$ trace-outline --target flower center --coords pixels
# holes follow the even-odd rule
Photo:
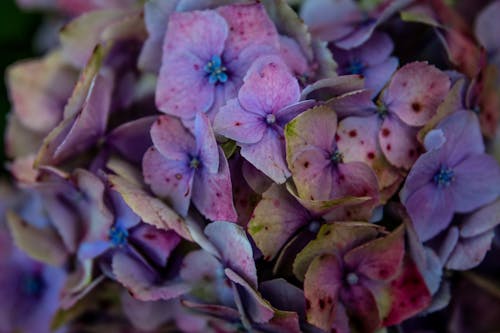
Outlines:
[[[217,55],[214,55],[210,61],[205,65],[204,69],[207,74],[209,78],[209,82],[210,84],[223,83],[227,82],[228,78],[228,76],[226,72],[227,68],[223,66],[221,57]]]
[[[266,123],[269,125],[271,125],[275,123],[276,121],[276,117],[275,115],[271,113],[266,116]]]
[[[190,168],[194,169],[198,169],[200,165],[201,162],[200,162],[198,158],[194,157],[193,157],[190,162],[189,164]]]
[[[322,224],[318,221],[314,220],[310,222],[308,227],[309,231],[315,233],[320,229],[321,225]]]
[[[454,179],[454,174],[453,170],[444,166],[440,166],[442,167],[437,171],[433,177],[433,180],[436,185],[441,188],[442,187],[448,187]]]
[[[379,118],[383,119],[387,116],[388,112],[388,110],[385,104],[381,103],[377,105],[377,114],[379,117]]]
[[[37,273],[31,273],[24,275],[21,279],[21,285],[22,293],[27,296],[40,296],[45,286],[45,283],[41,275]]]
[[[343,156],[339,151],[337,148],[332,154],[331,153],[330,159],[333,163],[338,164],[343,162]]]
[[[125,228],[121,227],[112,227],[110,230],[109,234],[109,238],[113,245],[116,246],[122,246],[126,244],[127,243],[127,239],[129,235],[128,231]]]
[[[349,285],[354,285],[358,283],[359,282],[359,278],[357,274],[353,272],[347,273],[346,280]]]
[[[364,71],[364,64],[358,59],[352,59],[354,60],[350,61],[349,65],[346,69],[347,74],[362,74]]]

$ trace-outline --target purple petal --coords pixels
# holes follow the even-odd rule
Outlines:
[[[150,185],[153,192],[160,197],[168,201],[178,213],[184,216],[187,214],[192,194],[193,179],[194,171],[188,167],[184,161],[175,161],[167,159],[160,154],[153,146],[144,154],[143,163],[143,171],[145,183]]]
[[[259,142],[262,138],[267,128],[265,121],[262,116],[247,111],[241,107],[237,99],[233,99],[228,101],[226,105],[220,109],[215,118],[214,123],[214,130],[215,132],[240,143],[251,144]]]
[[[273,129],[269,128],[265,133],[261,141],[255,144],[241,144],[241,155],[249,162],[278,184],[284,183],[290,175],[285,159],[284,144],[282,136]]]
[[[290,72],[287,66],[279,57],[271,55],[272,56],[264,56],[259,58],[253,63],[244,79],[244,83],[238,94],[238,98],[242,107],[247,110],[261,115],[265,115],[269,113],[275,113],[283,108],[299,101],[300,95],[300,88],[297,80]]]
[[[141,301],[149,301],[166,300],[175,298],[189,291],[189,287],[185,284],[179,283],[157,284],[157,278],[152,269],[147,267],[141,262],[121,252],[117,252],[113,257],[112,266],[113,272],[117,280],[128,289],[132,296]]]
[[[151,138],[156,149],[165,157],[171,160],[178,161],[184,161],[189,162],[187,155],[192,154],[196,151],[196,144],[194,138],[187,128],[185,128],[177,118],[166,116],[160,116],[156,121],[151,128]]]
[[[400,117],[402,121],[411,126],[419,126],[423,125],[432,118],[436,111],[438,106],[444,99],[450,88],[450,81],[447,75],[436,68],[423,62],[416,62],[405,65],[396,72],[383,96],[383,100],[389,109]]]
[[[440,265],[444,267],[444,266],[448,260],[450,255],[454,249],[456,247],[460,237],[459,229],[455,226],[451,226],[448,230],[444,238],[441,242],[438,252],[439,259],[440,261]]]
[[[140,163],[145,152],[152,144],[151,136],[144,134],[149,133],[150,129],[157,117],[155,116],[151,116],[149,117],[145,117],[123,124],[116,128],[107,136],[106,141],[109,145],[123,156],[129,160],[136,163]]]
[[[413,194],[410,194],[405,204],[407,210],[412,220],[413,225],[419,237],[422,242],[430,239],[446,228],[450,224],[454,211],[454,204],[453,197],[447,189],[439,189],[434,183],[430,183],[416,190]]]
[[[257,275],[252,253],[252,248],[244,230],[236,224],[228,222],[212,222],[205,229],[205,233],[209,239],[219,251],[222,260],[225,267],[230,267],[245,279],[253,288],[257,288]]]
[[[214,280],[220,278],[221,273],[223,269],[222,264],[218,261],[216,257],[202,250],[197,250],[189,253],[184,257],[182,267],[180,271],[180,275],[183,280],[194,283],[195,282],[204,282],[204,278],[208,277]]]
[[[379,140],[381,148],[386,158],[393,166],[403,168],[409,169],[417,159],[420,148],[420,145],[417,140],[417,136],[418,130],[405,124],[396,117],[387,116],[389,117],[385,118],[379,133]]]
[[[246,182],[252,190],[256,193],[261,194],[267,190],[273,183],[271,179],[266,176],[260,171],[251,164],[245,160],[243,161],[241,169],[243,177]]]
[[[382,89],[386,84],[394,73],[398,67],[399,63],[398,58],[392,57],[380,64],[375,65],[366,69],[364,73],[365,81],[365,85],[367,89],[371,90],[372,94],[372,97],[376,96]]]
[[[265,281],[260,284],[259,288],[264,298],[268,300],[272,305],[278,309],[288,311],[296,312],[300,318],[305,318],[305,300],[303,290],[293,285],[282,278],[278,278],[271,280]]]
[[[171,253],[176,247],[180,243],[181,239],[174,230],[165,231],[147,224],[141,224],[131,232],[130,239],[140,246],[142,251],[146,253],[151,260],[161,267],[165,267]]]
[[[251,46],[257,45],[261,48],[270,47],[279,48],[278,34],[274,25],[267,14],[263,5],[259,3],[255,4],[241,5],[231,5],[217,8],[217,11],[226,21],[229,28],[229,32],[225,46],[224,55],[230,61],[237,58],[242,51]]]
[[[284,187],[273,184],[269,189],[262,194],[262,199],[256,207],[249,222],[248,231],[266,260],[272,260],[281,248],[295,233],[298,229],[310,221],[311,218],[308,212],[288,193]]]
[[[228,163],[223,152],[219,147],[218,153],[219,163],[219,168],[216,173],[212,173],[204,168],[199,171],[195,172],[193,186],[192,200],[197,209],[208,219],[214,221],[227,221],[236,222],[238,218],[233,202],[232,187]]]
[[[338,304],[338,298],[339,290],[342,285],[342,279],[341,264],[336,256],[323,254],[312,261],[305,275],[304,284],[304,295],[306,299],[306,309],[308,322],[326,331],[330,331],[336,320],[335,312],[335,308]]]
[[[218,148],[212,128],[210,121],[206,115],[202,114],[197,114],[195,121],[195,127],[194,131],[196,139],[196,143],[197,149],[199,153],[200,162],[203,163],[203,167],[207,169],[211,173],[216,173],[219,168],[219,159]]]
[[[156,88],[156,105],[162,112],[179,117],[183,119],[190,119],[194,117],[196,113],[208,111],[214,103],[215,85],[209,83],[204,67],[211,58],[202,59],[193,54],[165,51]],[[197,98],[192,98],[194,92]]]
[[[340,290],[340,299],[344,306],[349,317],[350,323],[354,323],[355,327],[359,327],[359,330],[363,332],[374,332],[380,325],[380,316],[376,300],[372,292],[361,284],[356,285],[352,285]]]
[[[281,57],[296,76],[306,75],[309,70],[309,66],[306,58],[303,54],[297,42],[293,39],[287,36],[279,35],[280,47],[280,53]]]
[[[453,167],[454,179],[450,187],[454,201],[454,206],[457,212],[469,212],[495,200],[500,195],[500,168],[497,161],[491,156],[484,154],[470,156],[457,165]]]
[[[500,43],[498,37],[495,33],[496,29],[498,16],[500,15],[500,4],[498,1],[494,1],[483,9],[476,18],[475,27],[475,35],[483,47],[484,47],[489,51],[498,51],[500,47]]]

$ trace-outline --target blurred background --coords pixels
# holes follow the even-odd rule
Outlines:
[[[8,97],[6,92],[4,75],[6,67],[17,60],[32,57],[38,53],[32,38],[41,22],[41,14],[34,12],[21,11],[17,6],[14,0],[0,0],[0,65],[2,78],[0,88],[0,133],[3,133],[0,137],[1,148],[3,145],[3,135],[5,126],[6,116],[10,108]],[[0,173],[4,174],[5,170],[4,166],[5,158],[3,148],[0,151]]]

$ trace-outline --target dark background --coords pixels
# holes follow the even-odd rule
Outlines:
[[[33,45],[33,38],[37,28],[41,21],[41,16],[39,13],[22,11],[18,8],[14,0],[0,0],[0,67],[1,71],[0,90],[0,131],[1,135],[0,140],[1,147],[0,152],[0,173],[4,174],[4,170],[5,159],[3,146],[4,132],[6,116],[10,109],[8,98],[5,85],[5,70],[8,65],[18,60],[25,58],[33,57],[35,53]]]

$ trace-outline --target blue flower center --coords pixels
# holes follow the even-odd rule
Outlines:
[[[473,112],[479,115],[481,111],[481,108],[479,106],[475,106],[472,110]]]
[[[113,245],[116,246],[122,246],[126,244],[129,235],[128,231],[124,228],[119,226],[115,227],[111,227],[109,234],[109,238]]]
[[[272,114],[267,114],[266,118],[266,122],[268,125],[272,125],[273,124],[276,122],[276,117],[275,115],[271,113]]]
[[[189,167],[193,169],[198,169],[201,163],[199,159],[197,157],[194,157],[190,160]]]
[[[433,180],[436,185],[441,188],[442,187],[447,187],[451,184],[454,179],[454,174],[453,170],[447,167],[443,166],[441,166],[441,168],[437,171],[433,177]]]
[[[358,59],[353,59],[349,64],[349,65],[346,69],[347,74],[363,74],[365,67],[363,63]]]
[[[330,158],[330,160],[336,164],[342,163],[343,161],[343,156],[339,151],[337,148],[331,155]]]
[[[204,69],[207,74],[209,78],[209,82],[210,84],[223,83],[227,82],[228,78],[228,76],[226,72],[227,68],[223,66],[221,57],[217,55],[214,55],[210,61],[205,65]]]
[[[23,294],[27,296],[34,297],[40,296],[43,291],[45,287],[45,282],[40,274],[34,273],[30,273],[25,275],[21,278],[21,289]]]

